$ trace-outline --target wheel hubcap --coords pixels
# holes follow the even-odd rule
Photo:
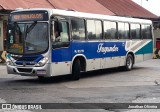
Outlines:
[[[132,59],[129,57],[127,60],[127,65],[130,70],[132,66]]]

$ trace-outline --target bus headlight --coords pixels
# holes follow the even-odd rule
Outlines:
[[[6,60],[6,64],[9,65],[14,66],[14,64],[11,60],[7,58]]]
[[[34,65],[37,67],[44,66],[47,62],[49,59],[48,57],[45,57],[36,64]]]

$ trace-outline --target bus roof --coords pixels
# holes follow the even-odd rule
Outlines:
[[[12,12],[30,11],[43,10],[44,10],[48,11],[50,15],[60,15],[64,16],[77,17],[82,18],[97,19],[107,20],[114,21],[128,22],[139,23],[143,23],[152,24],[152,21],[150,20],[145,19],[141,19],[129,17],[127,17],[113,16],[98,14],[87,13],[75,11],[69,10],[52,9],[47,8],[32,8],[28,9],[20,9]]]

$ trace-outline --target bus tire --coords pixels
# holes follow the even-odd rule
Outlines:
[[[128,71],[130,71],[133,67],[133,56],[130,54],[128,54],[126,60],[125,70]]]
[[[74,61],[72,68],[72,79],[75,80],[79,80],[80,78],[81,70],[80,59],[79,61],[78,59]]]

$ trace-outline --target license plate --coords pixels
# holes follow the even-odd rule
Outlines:
[[[37,75],[45,75],[46,73],[46,71],[44,70],[37,70]]]

